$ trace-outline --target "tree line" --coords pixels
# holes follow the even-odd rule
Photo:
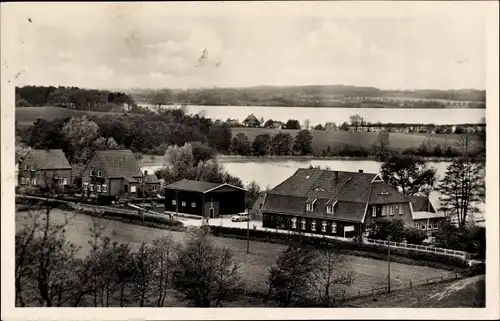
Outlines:
[[[61,86],[57,87],[51,86],[26,86],[15,88],[16,102],[16,107],[29,107],[52,106],[80,109],[80,110],[103,111],[124,111],[119,108],[125,104],[131,106],[137,105],[134,100],[129,94],[121,92],[113,92],[106,90],[85,89],[77,87],[67,87]]]
[[[151,307],[176,306],[219,307],[250,294],[241,278],[241,265],[229,248],[217,246],[210,236],[209,227],[191,228],[186,234],[182,243],[175,240],[170,233],[148,244],[142,243],[136,247],[126,243],[113,242],[105,234],[107,228],[95,221],[89,230],[90,237],[87,254],[82,255],[82,249],[66,239],[66,227],[69,221],[57,222],[51,216],[51,208],[47,207],[42,213],[28,212],[26,216],[27,223],[16,231],[15,246],[15,296],[16,306],[76,307],[83,306],[105,307],[128,306]],[[266,283],[268,290],[259,294],[267,305],[285,307],[303,304],[325,306],[337,306],[342,287],[352,284],[354,275],[347,258],[331,247],[307,248],[294,243],[279,252],[275,263],[269,269]]]

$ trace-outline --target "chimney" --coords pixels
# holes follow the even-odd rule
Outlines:
[[[144,171],[144,175],[147,176],[148,175],[148,171],[146,171],[148,170]]]
[[[338,171],[335,171],[334,174],[334,178],[335,182],[338,182],[339,178],[339,176]]]
[[[361,169],[358,170],[359,173],[363,173],[363,170]]]

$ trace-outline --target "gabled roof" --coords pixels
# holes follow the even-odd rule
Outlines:
[[[430,201],[428,197],[422,196],[406,196],[407,200],[408,198],[412,203],[413,208],[414,212],[428,212],[435,213],[436,211],[433,205]]]
[[[151,184],[159,184],[160,182],[156,175],[154,173],[152,174],[146,174],[144,178],[146,183]]]
[[[261,123],[260,122],[256,117],[255,115],[251,114],[250,115],[246,117],[247,118],[243,121],[244,123],[251,122],[257,122]]]
[[[263,210],[267,212],[293,215],[359,222],[363,222],[366,209],[368,204],[400,203],[406,203],[410,201],[396,189],[379,178],[378,174],[358,172],[351,172],[300,168],[293,175],[271,190],[267,195]],[[314,206],[313,212],[306,212],[306,201],[317,200]],[[326,204],[334,204],[334,214],[326,213]]]
[[[36,163],[38,169],[46,170],[53,169],[71,169],[71,166],[68,161],[65,155],[61,149],[53,149],[49,150],[41,149],[36,149],[29,151],[24,160],[30,160]]]
[[[207,182],[192,180],[182,179],[182,180],[171,184],[165,187],[168,189],[187,191],[191,191],[195,192],[206,193],[216,189],[224,186],[228,186],[236,189],[245,190],[239,187],[228,184],[220,183],[215,183]]]
[[[99,160],[105,172],[109,178],[124,178],[130,182],[135,182],[137,177],[142,177],[143,175],[137,160],[131,150],[99,150],[95,152],[95,154]]]

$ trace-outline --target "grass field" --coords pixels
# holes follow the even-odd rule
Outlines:
[[[376,140],[378,133],[374,132],[353,132],[339,131],[311,130],[313,137],[313,152],[320,153],[329,146],[332,148],[340,148],[347,144],[360,146],[368,150]],[[428,134],[420,133],[390,133],[390,148],[400,150],[411,147],[419,147],[422,142],[426,141]],[[298,130],[286,130],[262,128],[251,128],[241,127],[232,129],[233,137],[240,133],[245,134],[251,142],[257,135],[266,134],[273,136],[281,132],[288,133],[293,137],[297,134]],[[456,144],[460,136],[456,134],[432,134],[432,139],[434,143],[444,146],[452,146]]]
[[[284,245],[252,241],[250,245],[250,254],[246,255],[246,240],[218,237],[213,237],[214,242],[218,245],[231,248],[236,258],[241,264],[241,274],[247,289],[257,291],[265,291],[269,268],[274,264],[279,251],[283,249]],[[157,238],[170,232],[176,241],[182,241],[186,233],[180,232],[172,232],[114,221],[99,219],[100,223],[106,227],[103,234],[120,243],[128,243],[136,247],[142,242],[150,243]],[[351,256],[351,268],[356,272],[354,284],[345,290],[347,294],[355,294],[359,291],[368,291],[373,287],[384,287],[387,282],[387,262],[367,258]],[[92,217],[85,215],[72,213],[54,209],[52,213],[52,219],[62,222],[66,214],[70,219],[70,223],[67,229],[67,238],[81,248],[79,255],[85,256],[89,249],[88,241],[90,238],[89,229],[92,225]],[[394,286],[409,282],[409,280],[415,281],[443,275],[450,272],[423,266],[414,266],[396,263],[391,263],[391,281]],[[26,222],[26,217],[24,213],[16,213],[16,226],[20,226]]]
[[[15,114],[16,120],[19,124],[24,125],[31,125],[36,119],[40,117],[47,120],[51,121],[57,118],[61,118],[74,117],[85,115],[90,115],[101,116],[108,115],[111,113],[103,112],[89,111],[79,110],[57,107],[48,106],[46,107],[23,107],[15,108]]]
[[[378,298],[365,298],[356,300],[349,303],[352,307],[375,308],[396,308],[400,307],[409,308],[465,308],[484,307],[485,299],[485,275],[479,275],[473,277],[445,283],[435,284],[394,292],[390,294],[383,294],[376,297]]]

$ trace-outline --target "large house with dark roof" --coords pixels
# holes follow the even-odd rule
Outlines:
[[[82,185],[84,197],[92,198],[96,198],[100,196],[109,196],[129,198],[134,198],[141,197],[139,190],[144,176],[134,155],[131,150],[97,150],[94,154],[82,174]]]
[[[305,168],[298,170],[290,177],[270,191],[267,195],[262,209],[263,217],[263,227],[285,229],[344,237],[362,237],[366,231],[366,226],[371,222],[383,218],[401,218],[409,225],[413,224],[414,212],[412,200],[401,193],[394,187],[388,184],[377,174],[358,172],[348,172]]]
[[[260,127],[260,122],[254,114],[250,114],[243,122],[243,125],[247,127]]]
[[[72,169],[65,155],[61,149],[53,149],[49,150],[41,149],[34,149],[27,153],[19,165],[18,174],[18,185],[24,186],[28,185],[42,187],[46,186],[53,183],[57,186],[63,187],[71,184],[71,171]]]
[[[226,215],[234,215],[245,211],[245,201],[246,189],[228,184],[214,183],[191,180],[184,179],[176,182],[165,187],[165,212],[173,214],[183,214],[192,215],[205,218],[214,218]]]

